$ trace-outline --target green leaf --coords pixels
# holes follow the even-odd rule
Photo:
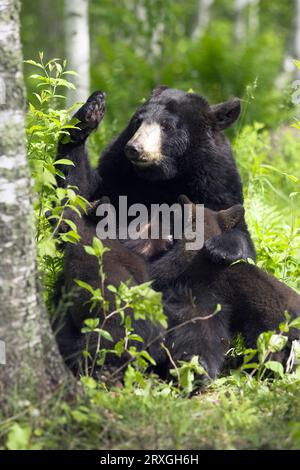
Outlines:
[[[8,435],[7,444],[6,444],[8,449],[11,450],[27,450],[29,446],[30,439],[31,433],[31,429],[27,426],[22,426],[17,423],[15,423],[11,428],[11,429]]]
[[[280,363],[276,361],[268,361],[265,363],[265,367],[270,370],[271,370],[277,374],[282,378],[284,375],[284,369],[281,363]]]
[[[62,165],[75,166],[75,165],[71,160],[67,159],[59,159],[54,162],[54,165]]]
[[[114,293],[117,293],[117,290],[115,286],[113,285],[108,285],[107,288],[108,290]]]
[[[300,329],[300,316],[298,317],[292,321],[289,325],[291,328]]]
[[[285,336],[284,336],[276,334],[272,335],[269,341],[268,348],[272,353],[281,351],[285,346],[288,340],[289,339]]]
[[[78,286],[87,290],[92,294],[94,294],[94,289],[87,283],[83,281],[79,280],[75,280],[75,281]]]
[[[299,70],[300,68],[300,61],[295,59],[296,60],[293,60],[294,63]]]
[[[79,234],[76,232],[72,230],[69,231],[69,232],[62,234],[61,235],[61,239],[65,242],[69,242],[74,244],[78,242],[80,239],[81,238]]]
[[[42,76],[37,74],[33,74],[28,77],[32,79],[38,79],[43,80],[46,78]]]
[[[69,70],[65,71],[61,74],[63,75],[68,74],[68,75],[79,76],[77,72]]]
[[[99,331],[100,335],[106,339],[107,340],[111,342],[113,342],[114,341],[112,336],[108,331],[101,329],[99,329]]]
[[[144,341],[142,337],[136,334],[130,334],[129,337],[130,340],[132,340],[136,341],[141,342],[143,343]]]
[[[24,60],[24,63],[28,64],[33,65],[40,68],[44,70],[44,68],[41,64],[36,62],[33,60]]]
[[[76,198],[76,194],[74,190],[73,189],[69,189],[69,187],[66,191],[67,195],[70,200],[70,201],[74,202]]]
[[[76,234],[77,232],[77,227],[75,223],[71,220],[67,219],[63,219],[64,223],[66,223]]]
[[[91,246],[84,246],[85,252],[90,255],[95,256],[96,256],[96,254],[94,250]]]
[[[91,377],[85,376],[83,378],[82,376],[80,380],[84,387],[86,387],[88,389],[92,390],[97,388],[97,384],[96,380]]]
[[[39,255],[43,257],[45,256],[49,256],[53,258],[56,256],[56,244],[55,240],[48,238],[44,238],[38,245],[38,249]]]
[[[96,237],[94,237],[93,240],[93,248],[96,256],[100,258],[102,257],[105,252],[109,251],[109,249],[104,246],[101,240]]]
[[[145,351],[141,351],[140,354],[143,357],[151,364],[154,365],[156,365],[156,363],[154,359],[152,358],[148,352],[144,350]]]

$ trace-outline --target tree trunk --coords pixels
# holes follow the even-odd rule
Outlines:
[[[202,35],[209,23],[210,19],[210,15],[211,7],[214,1],[215,0],[198,0],[197,5],[197,11],[196,20],[194,28],[192,32],[192,37],[194,40],[198,39]]]
[[[260,20],[259,16],[260,4],[260,0],[250,0],[249,3],[249,17],[248,21],[249,27],[249,32],[251,35],[251,37],[255,37],[259,30],[259,26]]]
[[[235,27],[235,39],[239,41],[245,38],[247,29],[246,26],[246,18],[245,9],[248,4],[248,0],[236,0],[235,3],[236,16]]]
[[[293,59],[295,59],[300,60],[300,0],[295,0],[295,7],[294,28],[293,49]],[[300,70],[296,67],[294,68],[295,78],[300,79]]]
[[[71,90],[68,94],[68,104],[70,105],[77,101],[85,101],[89,95],[90,87],[90,55],[89,32],[89,0],[65,0],[65,34],[66,56],[68,63],[68,69],[75,71],[79,75],[73,80],[76,86],[76,90]]]
[[[291,29],[292,33],[290,37],[289,42],[287,46],[282,65],[282,69],[279,75],[276,79],[275,83],[278,88],[283,89],[293,78],[299,80],[300,78],[300,71],[294,64],[293,60],[295,59],[300,60],[300,0],[294,0],[294,8],[293,25]]]
[[[37,287],[36,256],[33,227],[32,190],[24,143],[24,89],[22,67],[22,56],[19,33],[19,15],[20,5],[19,0],[0,0],[0,78],[6,89],[0,105],[0,274],[0,339],[6,346],[6,362],[4,366],[4,352],[2,343],[0,358],[0,394],[1,410],[17,395],[19,399],[35,399],[43,396],[58,386],[67,376],[62,360],[58,352],[45,309],[39,298]]]

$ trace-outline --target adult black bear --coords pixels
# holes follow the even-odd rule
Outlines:
[[[150,274],[152,278],[160,277],[160,284],[164,293],[165,307],[171,331],[166,338],[166,343],[174,360],[190,359],[194,355],[198,355],[210,377],[216,377],[221,369],[232,337],[238,333],[242,334],[246,347],[256,347],[256,340],[261,332],[277,330],[280,322],[285,321],[284,312],[288,311],[292,317],[300,316],[300,297],[295,291],[254,265],[242,262],[227,266],[214,264],[209,257],[205,245],[200,251],[186,250],[186,239],[176,241],[171,249],[163,256],[150,264]],[[212,238],[230,230],[239,225],[245,213],[242,205],[236,205],[228,209],[216,212],[206,208],[204,212],[204,238],[206,242]],[[289,340],[300,339],[300,330],[292,329],[288,333]],[[185,204],[192,204],[186,196],[182,196],[181,200]],[[218,304],[221,305],[221,311],[213,316]],[[193,220],[196,215],[194,205]]]
[[[222,131],[235,122],[240,113],[240,103],[237,98],[222,104],[210,106],[204,98],[194,93],[189,93],[166,87],[159,87],[153,91],[151,96],[136,112],[125,129],[104,151],[97,170],[91,170],[85,146],[85,142],[90,132],[95,129],[102,118],[104,110],[104,94],[100,92],[94,93],[87,102],[75,115],[79,120],[80,130],[72,130],[70,142],[61,141],[58,148],[58,158],[67,155],[74,163],[75,167],[65,166],[60,167],[66,176],[66,180],[59,183],[77,185],[80,193],[89,200],[99,199],[102,195],[108,195],[117,209],[120,195],[128,197],[128,206],[137,203],[143,203],[149,208],[152,203],[160,204],[165,203],[170,205],[176,202],[179,195],[184,193],[195,203],[201,203],[214,210],[225,209],[237,203],[243,204],[242,184],[232,154],[230,145]],[[255,258],[255,251],[245,223],[242,219],[235,228],[220,236],[213,237],[207,244],[207,251],[215,262],[227,264],[241,258]]]

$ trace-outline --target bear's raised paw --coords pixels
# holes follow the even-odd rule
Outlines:
[[[101,91],[96,91],[91,95],[83,106],[75,113],[74,118],[80,122],[75,123],[76,129],[70,130],[70,135],[73,142],[81,142],[87,139],[91,132],[97,128],[103,118],[105,111],[105,93]]]

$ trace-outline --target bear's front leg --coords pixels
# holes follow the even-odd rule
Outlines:
[[[105,93],[98,91],[92,94],[84,105],[78,110],[74,116],[79,122],[76,123],[76,129],[69,129],[69,136],[63,136],[59,142],[56,160],[66,158],[72,161],[75,166],[65,165],[58,165],[58,169],[63,173],[64,179],[57,176],[57,184],[61,187],[66,187],[69,185],[77,187],[79,194],[89,200],[93,197],[94,192],[98,189],[100,183],[100,179],[97,171],[91,168],[85,144],[87,139],[91,132],[97,128],[103,118],[105,110]]]

